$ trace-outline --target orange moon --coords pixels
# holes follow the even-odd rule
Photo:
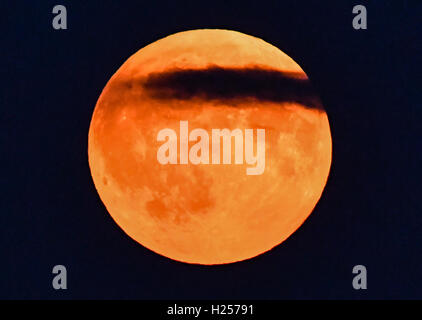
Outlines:
[[[90,125],[88,141],[88,156],[92,177],[99,195],[112,218],[130,237],[145,247],[168,258],[188,263],[209,265],[231,263],[255,257],[277,246],[297,230],[310,214],[321,196],[327,180],[331,164],[332,144],[328,117],[322,106],[310,106],[306,103],[318,98],[305,99],[308,78],[299,65],[281,50],[258,38],[235,31],[205,29],[180,32],[161,39],[143,48],[127,59],[108,82],[97,101]],[[171,128],[178,134],[180,121],[189,121],[189,129],[202,128],[210,133],[213,128],[240,130],[265,128],[265,171],[258,175],[246,175],[247,164],[162,164],[157,161],[157,150],[163,142],[156,141],[160,129]],[[298,92],[292,93],[298,87]]]

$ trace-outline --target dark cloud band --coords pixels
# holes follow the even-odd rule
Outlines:
[[[254,98],[259,101],[274,102],[290,102],[299,103],[309,108],[322,109],[323,108],[310,82],[307,78],[303,78],[303,74],[293,73],[287,73],[278,71],[259,68],[223,68],[214,66],[204,69],[173,70],[165,72],[149,74],[143,82],[143,86],[147,93],[156,99],[179,99],[184,100],[196,98],[208,100],[220,100],[225,101]],[[302,78],[298,77],[302,74]]]

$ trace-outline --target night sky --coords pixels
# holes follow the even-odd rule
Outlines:
[[[420,92],[417,69],[420,65],[422,30],[420,26],[421,3],[417,1],[277,1],[267,4],[261,1],[238,1],[237,5],[198,1],[191,4],[174,1],[3,1],[0,6],[1,76],[0,113],[1,132],[0,273],[0,299],[345,299],[385,299],[422,298],[422,220],[421,191],[422,177],[421,108],[416,89]],[[251,260],[220,266],[202,266],[180,263],[158,255],[136,243],[121,230],[108,214],[95,189],[89,170],[87,154],[88,128],[96,102],[107,81],[127,58],[144,46],[172,33],[199,28],[231,29],[258,37],[276,46],[293,58],[306,71],[329,116],[333,143],[333,161],[327,185],[314,211],[300,228],[280,246]],[[66,265],[68,273],[68,290],[57,291],[52,288],[52,267],[58,264]],[[68,30],[54,30],[51,25],[53,7],[57,4],[65,5],[68,13]],[[368,272],[368,290],[352,289],[352,267],[359,264],[366,265]],[[368,30],[354,30],[352,9],[355,4],[365,4],[368,11]]]

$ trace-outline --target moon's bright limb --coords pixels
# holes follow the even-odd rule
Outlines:
[[[327,115],[309,90],[305,73],[291,58],[275,47],[257,38],[237,32],[224,30],[195,30],[175,34],[157,41],[140,50],[128,59],[107,83],[96,105],[89,131],[88,151],[90,168],[96,188],[108,211],[119,226],[132,238],[144,246],[166,257],[184,262],[202,264],[219,264],[235,262],[254,257],[278,245],[293,233],[310,214],[320,197],[327,180],[331,163],[331,136]],[[210,132],[214,128],[265,129],[266,155],[265,172],[260,175],[245,175],[246,164],[206,165],[162,165],[157,160],[157,133],[164,128],[171,128],[178,132],[179,122],[187,119],[190,129],[202,128]]]

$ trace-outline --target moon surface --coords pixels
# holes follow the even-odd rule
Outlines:
[[[301,67],[281,50],[258,38],[234,31],[206,29],[180,32],[161,39],[141,49],[124,62],[108,82],[97,101],[90,125],[88,141],[88,156],[92,177],[99,195],[112,218],[130,237],[145,247],[168,258],[188,263],[209,265],[230,263],[255,257],[277,246],[297,230],[313,210],[324,189],[331,165],[332,145],[328,117]],[[189,131],[200,127],[210,133],[212,129],[255,129],[265,129],[265,171],[259,175],[246,175],[249,164],[162,164],[157,161],[157,151],[163,142],[156,141],[158,132],[167,127],[179,134],[180,121],[189,121]]]

